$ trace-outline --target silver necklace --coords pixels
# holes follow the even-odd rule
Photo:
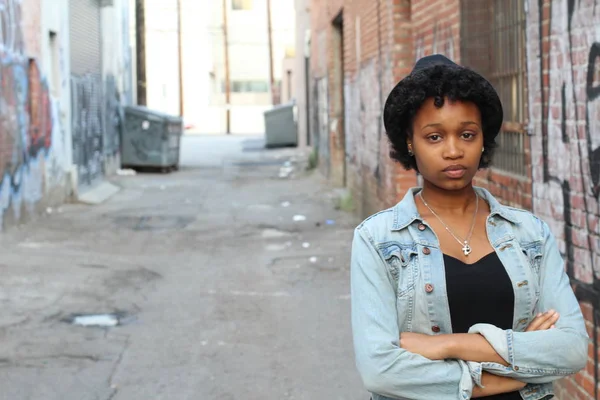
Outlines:
[[[440,217],[434,211],[428,204],[424,199],[421,192],[419,192],[419,196],[423,203],[429,210],[442,224],[445,228],[462,246],[462,250],[465,256],[467,256],[471,253],[472,249],[469,244],[474,228],[478,212],[479,198],[476,192],[476,207],[471,227],[468,236],[464,241],[459,238]]]

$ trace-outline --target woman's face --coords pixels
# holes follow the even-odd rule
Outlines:
[[[442,189],[449,190],[459,190],[469,185],[477,172],[482,154],[483,144],[483,135],[480,111],[474,103],[458,101],[452,102],[445,99],[444,104],[441,108],[435,107],[433,97],[426,100],[415,116],[413,123],[413,133],[412,138],[408,140],[409,149],[412,149],[420,173],[426,181]]]

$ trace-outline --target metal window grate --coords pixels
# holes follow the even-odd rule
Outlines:
[[[525,153],[524,142],[525,136],[522,132],[504,131],[497,136],[498,147],[495,152],[494,159],[494,167],[501,170],[516,174],[520,176],[526,176],[527,172],[525,162]]]
[[[484,75],[492,84],[498,92],[504,108],[504,127],[497,140],[499,145],[494,158],[494,167],[502,170],[520,175],[526,175],[524,137],[525,105],[525,74],[526,68],[525,45],[525,24],[526,20],[524,0],[461,0],[461,63]]]

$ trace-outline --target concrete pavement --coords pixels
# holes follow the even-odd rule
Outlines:
[[[182,170],[169,174],[140,174],[110,179],[122,189],[102,205],[71,204],[52,210],[43,218],[0,235],[0,303],[0,400],[24,400],[247,399],[338,399],[351,400],[368,399],[354,367],[349,318],[349,255],[352,230],[358,221],[348,214],[334,209],[335,192],[327,187],[315,172],[305,171],[307,155],[293,149],[263,150],[260,136],[185,136],[182,141]],[[113,313],[122,318],[121,325],[104,328],[75,326],[68,321],[80,313]]]

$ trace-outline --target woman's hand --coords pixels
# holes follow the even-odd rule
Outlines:
[[[551,329],[555,328],[554,324],[558,321],[559,317],[559,313],[554,310],[549,310],[548,312],[542,313],[537,314],[536,316],[528,326],[525,331],[527,332],[534,331],[539,331]]]
[[[412,353],[418,354],[431,360],[442,360],[447,358],[447,341],[445,340],[447,335],[435,335],[437,336],[408,332],[402,332],[400,336],[400,347]]]

